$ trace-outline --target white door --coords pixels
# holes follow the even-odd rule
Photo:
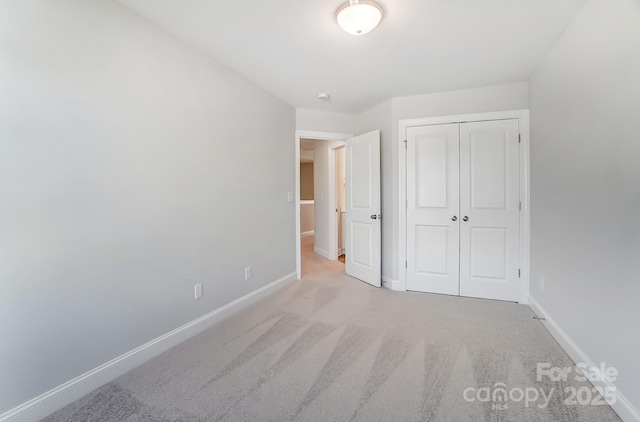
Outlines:
[[[519,299],[520,196],[518,119],[448,124],[407,128],[407,289],[435,293],[515,301]]]
[[[346,140],[346,237],[345,270],[347,274],[377,287],[381,287],[381,234],[380,191],[380,131],[374,131]]]
[[[499,120],[482,122],[464,123],[460,125],[460,215],[462,216],[460,224],[460,295],[466,296],[515,301],[519,300],[519,287],[520,201],[518,120]]]
[[[411,290],[454,295],[459,295],[459,124],[454,124],[437,125],[407,128],[407,289]]]

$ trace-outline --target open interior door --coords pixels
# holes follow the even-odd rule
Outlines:
[[[374,131],[346,140],[346,147],[346,243],[345,270],[347,274],[377,287],[381,287],[381,223],[380,200],[380,131]]]

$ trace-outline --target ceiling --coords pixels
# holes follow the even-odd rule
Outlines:
[[[357,114],[391,97],[422,94],[486,86],[526,80],[584,4],[586,0],[381,0],[386,12],[379,27],[365,36],[350,36],[336,25],[335,12],[342,0],[117,0],[186,41],[293,106],[299,108]],[[328,102],[317,99],[319,92],[327,92],[332,96]]]

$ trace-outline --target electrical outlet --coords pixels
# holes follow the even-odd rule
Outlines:
[[[245,268],[245,280],[248,280],[252,278],[252,268],[253,267],[249,266]]]
[[[202,283],[197,283],[199,284],[194,285],[194,290],[195,300],[196,300],[202,297],[203,293],[202,292]]]
[[[542,293],[544,290],[545,281],[544,277],[540,276],[539,283],[540,289]]]

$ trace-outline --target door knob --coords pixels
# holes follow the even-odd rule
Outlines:
[[[374,214],[369,217],[374,220],[378,219],[377,218],[377,215],[375,214]]]
[[[463,222],[464,220],[465,222],[469,220],[469,217],[468,216],[464,216],[463,218]]]
[[[455,222],[456,220],[457,222],[457,216],[454,216],[450,219]]]

